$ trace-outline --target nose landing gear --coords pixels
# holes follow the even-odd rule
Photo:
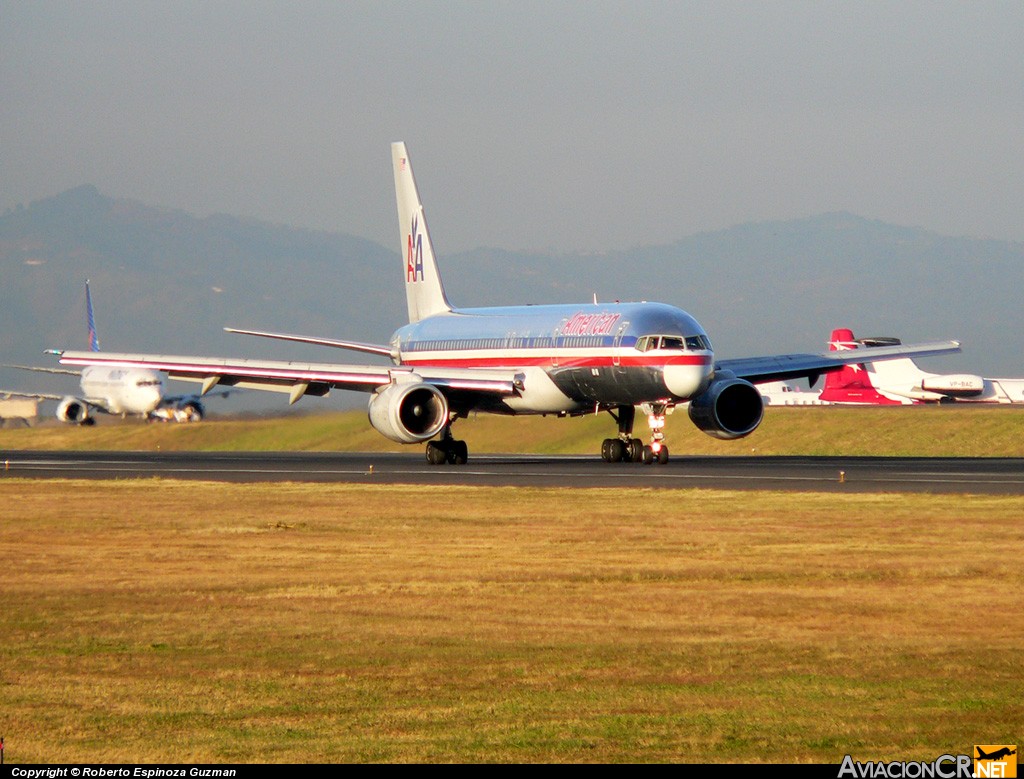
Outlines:
[[[648,422],[651,432],[651,443],[650,447],[652,458],[660,464],[667,464],[669,457],[668,447],[664,443],[665,436],[664,431],[667,409],[663,404],[650,405],[648,412]]]

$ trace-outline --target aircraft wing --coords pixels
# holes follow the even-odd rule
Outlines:
[[[42,393],[33,393],[17,391],[0,390],[0,398],[5,399],[12,397],[16,397],[29,398],[41,401],[46,400],[62,401],[66,398],[71,397],[84,404],[105,413],[109,413],[107,401],[102,398],[85,398],[78,395],[64,393],[66,394],[61,395]]]
[[[814,383],[820,374],[836,370],[847,364],[860,364],[895,358],[931,356],[960,352],[960,344],[957,340],[913,345],[905,345],[858,350],[849,350],[811,354],[795,354],[725,360],[716,361],[716,370],[730,371],[738,377],[756,384],[765,382],[806,377]]]
[[[5,364],[0,367],[10,368],[53,374],[80,376],[82,372],[72,370],[46,367],[29,366],[10,364]]]
[[[422,380],[435,386],[442,391],[469,392],[495,396],[515,395],[522,386],[522,378],[511,371],[496,370],[411,368],[406,366],[376,366],[221,358],[63,351],[58,353],[62,364],[79,366],[94,365],[129,368],[146,368],[168,373],[168,378],[202,383],[202,395],[219,385],[285,393],[293,403],[306,394],[324,396],[333,388],[370,392],[393,382]]]
[[[17,391],[0,390],[0,398],[7,399],[12,397],[29,398],[39,400],[60,400],[67,396],[63,395],[56,395],[40,393],[33,393]]]

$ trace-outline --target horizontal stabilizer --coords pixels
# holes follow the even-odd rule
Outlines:
[[[225,327],[225,332],[240,334],[318,345],[380,355],[395,358],[395,354],[390,346],[351,341],[346,341],[324,338],[241,329]]]

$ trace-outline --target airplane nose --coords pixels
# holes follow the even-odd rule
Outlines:
[[[711,369],[710,365],[667,365],[664,369],[664,382],[669,392],[677,398],[688,399],[697,393],[705,378]]]

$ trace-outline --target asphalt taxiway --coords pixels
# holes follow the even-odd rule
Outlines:
[[[116,479],[153,477],[241,482],[342,482],[368,484],[394,484],[618,488],[627,487],[757,489],[842,492],[904,492],[1024,494],[1024,458],[751,457],[674,456],[667,465],[607,464],[595,456],[475,455],[463,466],[430,466],[421,453],[298,453],[130,452],[0,451],[0,473],[3,477]]]

